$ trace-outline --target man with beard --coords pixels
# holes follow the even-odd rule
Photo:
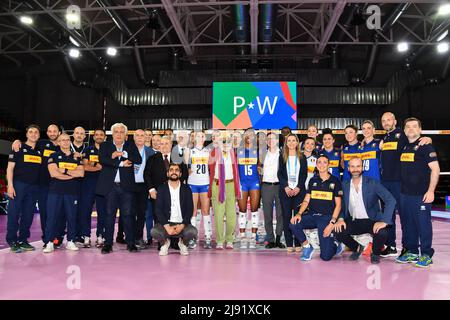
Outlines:
[[[149,158],[144,170],[144,180],[147,185],[148,192],[152,202],[153,208],[153,213],[154,222],[158,224],[158,218],[155,212],[155,208],[157,196],[157,189],[168,180],[167,172],[170,163],[174,163],[171,155],[172,145],[172,139],[168,136],[163,136],[161,139],[159,151]],[[182,184],[187,180],[188,174],[187,166],[183,163],[181,163],[181,170],[182,174],[181,179]],[[177,248],[176,243],[172,243],[172,248]]]
[[[395,115],[390,112],[385,112],[382,116],[381,121],[383,129],[386,130],[381,148],[381,182],[386,189],[388,189],[395,198],[397,203],[396,209],[398,209],[402,231],[406,224],[403,213],[400,207],[401,180],[400,171],[401,162],[400,159],[403,148],[408,144],[408,140],[402,128],[397,127],[397,121]],[[394,213],[393,218],[392,226],[388,228],[388,237],[385,250],[380,254],[383,257],[397,256],[396,241],[396,216]],[[419,138],[418,142],[419,146],[427,145],[432,143],[431,138],[423,136]],[[407,252],[406,243],[404,232],[402,232],[402,237],[401,241],[402,245],[400,256],[402,256]]]
[[[357,243],[351,236],[358,235],[369,233],[373,236],[373,250],[371,256],[371,262],[375,264],[379,263],[381,251],[386,242],[388,234],[386,227],[392,223],[392,216],[396,201],[389,191],[385,188],[376,180],[362,175],[363,169],[363,159],[356,157],[349,160],[348,166],[351,179],[342,182],[343,195],[342,204],[342,210],[338,222],[334,225],[335,236],[339,242],[343,243],[352,250],[350,260],[356,261],[363,252],[365,248]],[[380,198],[384,204],[384,209],[382,212],[379,202]]]
[[[171,243],[171,238],[179,238],[178,243],[181,255],[188,255],[189,253],[187,245],[189,241],[197,238],[197,229],[191,225],[190,221],[193,213],[193,201],[191,189],[188,185],[181,183],[180,179],[182,174],[181,165],[173,163],[169,165],[167,173],[169,181],[158,187],[155,213],[158,219],[158,223],[153,228],[151,232],[153,238],[160,242],[162,245],[159,252],[160,257],[168,255],[168,251]]]

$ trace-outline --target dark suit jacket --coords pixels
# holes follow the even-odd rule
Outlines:
[[[156,189],[163,184],[168,181],[167,172],[166,168],[164,164],[163,155],[159,152],[157,152],[147,160],[147,163],[144,172],[144,179],[147,186],[148,190],[155,188]],[[188,177],[188,170],[186,164],[181,164],[182,169],[182,173],[181,180],[184,184]],[[170,160],[172,161],[172,156]]]
[[[369,219],[378,222],[384,222],[389,225],[392,224],[392,219],[396,201],[390,192],[378,181],[368,177],[363,176],[362,184],[363,200]],[[340,218],[345,218],[343,219],[351,218],[349,211],[350,186],[351,180],[347,180],[342,182],[343,193],[344,195],[342,199],[342,208]],[[384,204],[384,211],[381,210],[380,198]]]
[[[300,190],[300,194],[304,195],[306,192],[305,188],[305,184],[307,177],[307,164],[306,157],[304,156],[303,155],[300,161],[300,168],[298,178],[298,182],[297,186]],[[280,184],[280,191],[285,189],[288,185],[288,175],[287,171],[286,164],[283,159],[283,154],[281,153],[279,158],[279,162],[278,173],[277,173]]]
[[[122,157],[113,159],[111,157],[114,151],[118,151],[112,141],[107,141],[100,144],[99,155],[99,161],[102,166],[96,188],[96,193],[104,196],[110,191],[113,185],[117,170],[120,172],[120,179],[121,185],[126,191],[135,192],[136,188],[134,173],[134,167],[119,167],[121,161],[128,160],[135,164],[141,164],[142,160],[141,156],[137,148],[133,142],[125,141],[123,148],[128,154],[127,158]]]
[[[156,214],[158,223],[162,225],[168,224],[170,219],[171,211],[171,199],[169,187],[167,182],[160,186],[157,190],[158,194],[156,202]],[[180,188],[180,206],[182,214],[183,220],[183,225],[190,225],[190,221],[193,214],[193,201],[191,189],[188,185],[181,183]]]

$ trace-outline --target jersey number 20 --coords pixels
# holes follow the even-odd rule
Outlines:
[[[198,175],[202,174],[206,174],[206,165],[204,164],[197,166],[197,173]]]

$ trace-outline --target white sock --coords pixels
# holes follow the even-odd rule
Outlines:
[[[205,238],[209,239],[210,241],[212,234],[211,217],[210,215],[206,215],[208,216],[203,216],[203,221],[205,233]]]
[[[256,233],[253,233],[252,231],[251,238],[252,240],[256,240]]]
[[[196,217],[192,216],[191,219],[191,225],[195,227],[196,227],[197,223],[197,221]]]
[[[243,239],[245,238],[245,232],[241,232],[240,234],[240,238]]]

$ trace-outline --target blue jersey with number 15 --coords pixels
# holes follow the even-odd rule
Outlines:
[[[258,150],[255,148],[248,149],[246,148],[237,148],[237,159],[238,163],[239,173],[240,180],[244,182],[255,181],[259,181],[258,168]]]

